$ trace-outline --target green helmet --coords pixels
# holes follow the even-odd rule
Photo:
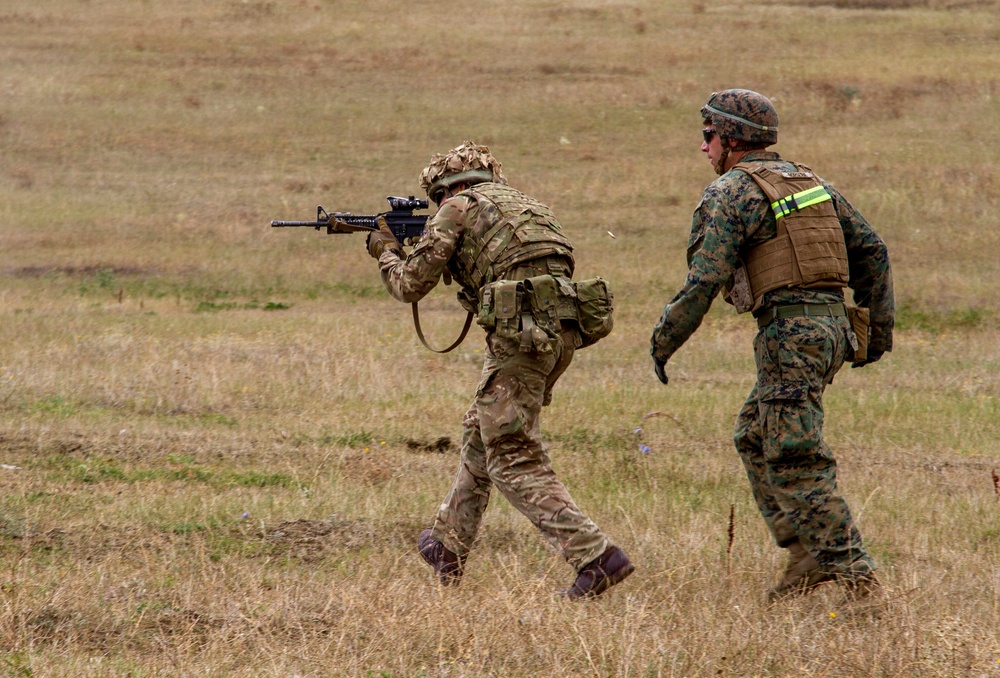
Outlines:
[[[777,143],[778,125],[778,115],[770,100],[763,95],[750,90],[740,89],[730,89],[713,93],[701,111],[702,118],[713,123],[720,137],[744,141],[748,146],[766,146]]]
[[[433,200],[436,193],[448,187],[458,183],[474,184],[484,182],[507,183],[501,169],[501,165],[490,152],[488,147],[467,141],[444,154],[436,154],[432,157],[429,165],[421,172],[419,181],[427,196]]]

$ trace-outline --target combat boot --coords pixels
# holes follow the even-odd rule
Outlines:
[[[844,588],[844,596],[837,607],[844,617],[862,616],[878,617],[888,605],[888,595],[873,571],[863,575],[851,577],[842,575],[838,579]]]
[[[845,591],[845,598],[853,600],[861,600],[879,597],[882,595],[883,591],[882,585],[874,572],[868,572],[862,575],[852,577],[842,575],[839,579],[843,586]]]
[[[447,586],[457,586],[460,582],[464,568],[465,556],[459,556],[446,548],[442,542],[431,537],[432,529],[426,529],[420,534],[418,546],[421,557],[433,568],[442,585]]]
[[[616,546],[609,546],[598,558],[592,561],[580,570],[574,583],[568,590],[560,591],[560,595],[572,600],[578,600],[595,597],[626,578],[634,571],[634,567],[623,550]]]
[[[786,547],[789,553],[788,563],[779,584],[768,591],[767,596],[768,602],[774,602],[786,596],[803,594],[815,588],[821,584],[835,579],[835,575],[822,570],[820,565],[797,539]]]

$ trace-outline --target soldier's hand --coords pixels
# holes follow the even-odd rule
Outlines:
[[[853,362],[851,365],[852,368],[858,368],[876,362],[884,355],[884,351],[880,350],[875,350],[869,349],[865,360]]]
[[[373,231],[368,235],[366,243],[367,248],[370,255],[377,260],[385,250],[393,251],[402,256],[402,248],[383,217],[379,217],[377,222],[379,226],[378,231]]]
[[[654,358],[654,371],[657,377],[662,384],[667,385],[669,379],[664,370],[665,369],[666,361],[661,361]]]

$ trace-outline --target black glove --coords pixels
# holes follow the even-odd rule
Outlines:
[[[661,361],[654,358],[654,371],[657,377],[662,384],[667,385],[669,379],[664,370],[667,361]]]
[[[367,248],[370,255],[377,260],[385,250],[389,250],[394,251],[401,255],[403,250],[383,217],[379,217],[377,222],[379,226],[379,230],[370,232],[367,238],[366,243]]]
[[[883,355],[885,351],[869,349],[865,360],[853,362],[851,365],[852,368],[859,368],[871,363],[877,362]]]

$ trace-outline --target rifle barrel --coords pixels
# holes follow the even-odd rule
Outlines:
[[[274,220],[270,223],[272,227],[309,227],[318,228],[326,226],[327,224],[321,222],[297,221],[284,221]]]

